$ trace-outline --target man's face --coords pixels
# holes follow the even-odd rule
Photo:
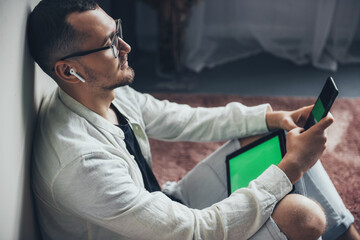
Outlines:
[[[111,90],[121,86],[128,85],[133,81],[134,75],[133,69],[128,66],[127,55],[131,50],[130,46],[127,43],[120,39],[119,45],[120,51],[119,56],[115,59],[111,49],[108,49],[80,57],[76,59],[82,69],[81,73],[87,82],[89,88],[107,90]],[[86,33],[87,36],[85,41],[80,50],[83,51],[94,49],[110,45],[112,38],[115,34],[116,30],[116,24],[114,20],[104,12],[101,8],[97,8],[97,9],[80,13],[76,12],[69,15],[67,21],[78,31]]]

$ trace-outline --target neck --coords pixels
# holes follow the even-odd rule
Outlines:
[[[99,92],[89,91],[87,91],[84,88],[80,89],[72,88],[62,88],[65,92],[77,101],[89,109],[105,118],[105,119],[110,120],[111,117],[108,115],[113,113],[113,111],[109,108],[112,102],[115,98],[115,90],[103,90]]]

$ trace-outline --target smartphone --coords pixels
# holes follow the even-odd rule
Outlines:
[[[310,128],[310,127],[314,125],[327,115],[334,101],[338,94],[338,89],[332,77],[328,77],[324,86],[319,96],[316,101],[314,106],[304,126],[305,131],[306,130]]]

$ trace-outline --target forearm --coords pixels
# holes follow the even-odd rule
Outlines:
[[[279,200],[283,198],[293,187],[282,171],[275,166],[271,167],[256,179],[250,183],[248,188],[243,188],[236,191],[228,198],[202,210],[191,209],[182,204],[172,201],[161,192],[148,193],[139,184],[135,184],[134,179],[128,173],[128,168],[124,161],[99,159],[90,158],[83,162],[78,161],[58,174],[57,178],[54,183],[54,194],[62,211],[69,211],[97,225],[111,230],[115,233],[135,239],[243,239],[247,239],[258,230],[271,214],[273,209]],[[84,173],[80,178],[79,173]]]
[[[259,134],[267,132],[265,110],[268,105],[261,105],[252,107],[248,107],[238,103],[230,103],[223,107],[209,108],[192,108],[186,105],[177,104],[166,101],[159,101],[148,95],[142,95],[144,105],[142,113],[146,127],[146,131],[149,136],[153,138],[174,141],[220,141],[252,135]]]
[[[278,164],[278,168],[280,168],[286,175],[292,184],[295,184],[301,177],[303,173],[301,172],[300,167],[295,164],[293,160],[292,162],[290,158],[293,156],[285,155],[282,161]]]
[[[229,208],[227,212],[233,211],[233,215],[239,214],[238,218],[232,216],[232,218],[227,220],[229,226],[235,226],[240,223],[241,223],[239,227],[234,227],[228,231],[228,239],[246,239],[253,235],[270,216],[276,204],[287,194],[291,191],[292,185],[283,172],[277,166],[271,166],[255,180],[251,181],[247,188],[242,188],[234,192],[231,196],[220,203]]]
[[[284,117],[284,111],[274,111],[270,108],[272,107],[268,107],[266,113],[266,120],[267,126],[269,130],[277,129],[281,128],[281,122]]]

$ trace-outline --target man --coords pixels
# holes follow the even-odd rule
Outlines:
[[[112,19],[91,0],[42,0],[30,15],[28,23],[29,46],[32,55],[41,68],[60,86],[44,100],[40,112],[34,147],[33,188],[42,235],[46,239],[279,239],[316,239],[323,234],[329,239],[353,232],[353,217],[345,208],[318,160],[325,148],[325,130],[334,121],[330,115],[304,133],[300,127],[312,107],[307,107],[291,112],[272,112],[268,104],[248,108],[238,103],[232,103],[220,108],[194,108],[165,101],[158,101],[149,95],[139,93],[129,87],[134,78],[134,71],[128,66],[127,55],[132,48],[122,39],[121,21]],[[150,150],[147,137],[170,140],[206,141],[232,139],[263,133],[276,128],[283,128],[290,131],[287,136],[287,153],[278,166],[272,166],[246,188],[240,189],[227,198],[223,182],[224,155],[240,147],[239,141],[233,139],[196,167],[178,183],[167,183],[162,192],[152,172]],[[301,183],[309,196],[315,198],[321,205],[299,194],[288,194],[295,183]]]

